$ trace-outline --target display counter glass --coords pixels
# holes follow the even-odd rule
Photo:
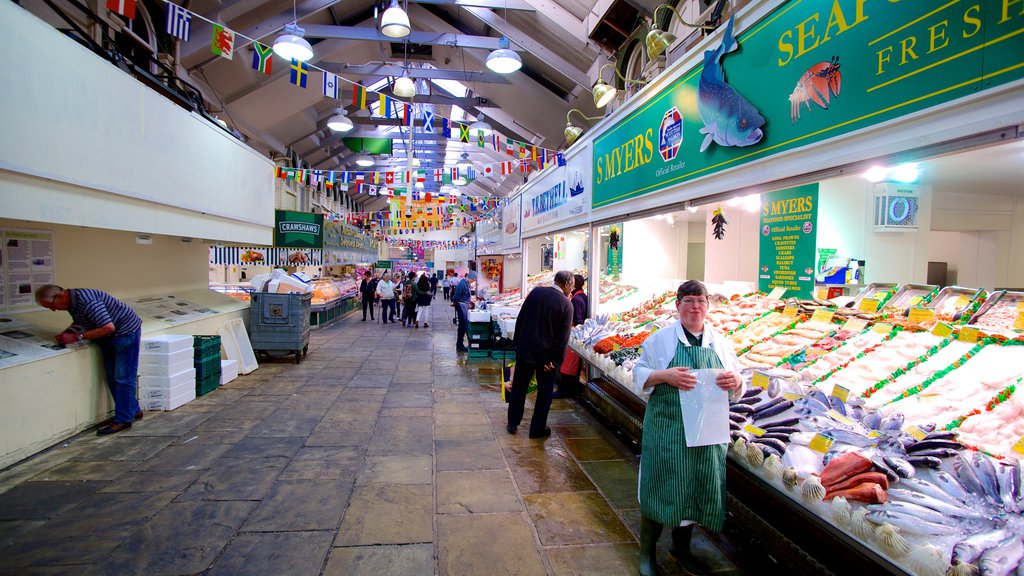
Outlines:
[[[247,302],[250,301],[250,294],[256,290],[248,283],[210,283],[209,288],[214,291],[218,292],[239,300]]]

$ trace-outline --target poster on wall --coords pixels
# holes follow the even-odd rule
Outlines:
[[[521,220],[520,222],[522,196],[517,196],[508,202],[502,209],[502,237],[501,248],[504,250],[515,250],[520,248],[521,242]]]
[[[156,320],[168,325],[176,325],[194,321],[210,315],[217,315],[215,311],[201,305],[179,298],[172,294],[166,295],[150,296],[131,299],[124,301],[141,317]]]
[[[3,274],[3,289],[0,295],[0,310],[16,311],[37,308],[34,299],[34,290],[42,285],[54,283],[53,241],[51,231],[6,229],[2,231],[2,250],[0,250],[0,268]]]
[[[607,251],[607,275],[614,281],[618,281],[621,274],[622,266],[622,256],[623,226],[616,224],[610,227]]]
[[[818,183],[763,194],[761,201],[758,290],[766,293],[777,287],[786,288],[786,297],[813,298],[816,257]]]
[[[0,316],[0,369],[40,359],[70,352],[65,346],[56,343],[52,330],[40,327],[20,321],[14,318]],[[77,344],[74,346],[86,346],[89,344]]]

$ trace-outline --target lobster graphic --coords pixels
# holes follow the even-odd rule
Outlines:
[[[828,109],[831,97],[840,95],[841,79],[839,56],[833,56],[831,60],[817,63],[809,68],[799,79],[793,92],[788,96],[791,106],[791,119],[793,123],[800,119],[801,105],[805,104],[810,112],[812,101],[823,109]]]

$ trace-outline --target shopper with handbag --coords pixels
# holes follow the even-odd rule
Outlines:
[[[432,299],[431,286],[430,281],[426,275],[422,275],[414,286],[414,292],[416,307],[416,311],[415,328],[419,328],[421,321],[425,329],[429,327],[430,313],[430,304]]]

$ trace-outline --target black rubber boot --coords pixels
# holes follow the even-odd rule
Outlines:
[[[640,576],[662,576],[657,565],[656,546],[662,532],[662,525],[645,517],[641,517],[640,534],[639,571]]]
[[[690,573],[694,575],[706,574],[709,568],[692,554],[690,545],[695,524],[681,527],[676,527],[672,529],[672,537],[673,543],[669,553],[680,565]]]

